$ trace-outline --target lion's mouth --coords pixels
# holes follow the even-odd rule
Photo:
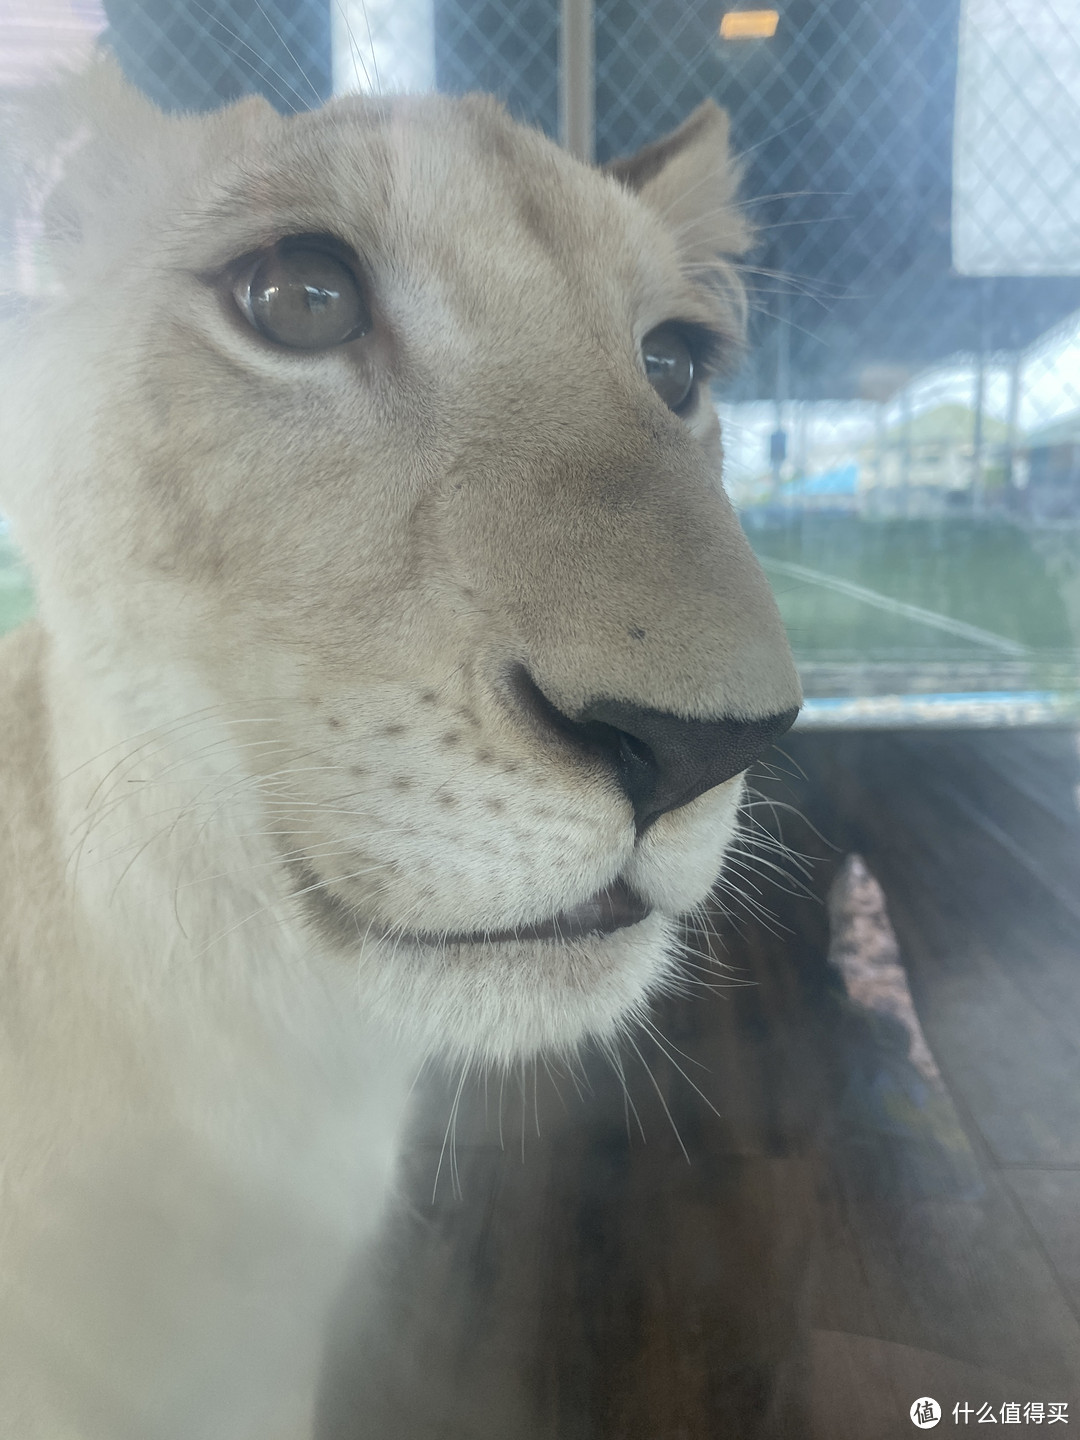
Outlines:
[[[290,862],[295,884],[294,892],[310,918],[326,938],[350,946],[373,931],[396,943],[409,942],[435,947],[551,941],[564,942],[590,936],[604,936],[637,924],[650,915],[652,907],[620,878],[582,902],[545,920],[510,929],[464,932],[414,930],[407,932],[398,927],[373,927],[352,905],[329,889],[326,881],[301,862]]]
[[[548,920],[506,930],[460,933],[436,933],[414,932],[411,938],[423,944],[444,946],[453,945],[539,941],[565,941],[596,935],[604,936],[639,923],[651,913],[651,906],[620,878],[574,907],[558,913]]]

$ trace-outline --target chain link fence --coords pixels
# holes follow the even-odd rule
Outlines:
[[[731,112],[734,142],[746,165],[745,193],[761,242],[746,273],[754,294],[754,342],[730,398],[796,400],[878,399],[906,377],[956,353],[999,355],[1025,349],[1080,304],[1080,259],[1069,276],[956,274],[952,251],[960,0],[788,0],[769,39],[722,41],[718,0],[598,0],[595,13],[597,158],[602,161],[656,138],[707,96],[717,97]],[[27,12],[81,15],[89,28],[99,25],[130,76],[166,109],[205,109],[257,90],[286,112],[320,103],[337,90],[434,84],[451,93],[481,88],[501,95],[518,117],[554,135],[557,127],[558,0],[202,0],[24,0]],[[1008,218],[1033,237],[1056,220],[1075,238],[1080,216],[1059,201],[1063,190],[1080,188],[1075,103],[1073,116],[1040,116],[1017,83],[1009,90],[1014,161],[1045,175],[1040,204],[1020,213],[995,174],[984,174],[982,190],[1000,206],[985,228]],[[1060,88],[1080,79],[1080,23],[1061,11],[1053,49],[1072,53],[1072,70],[1062,67]],[[1048,0],[972,0],[972,9],[1012,15],[1022,35],[1025,15],[1046,14]]]
[[[131,78],[160,106],[167,110],[201,110],[214,108],[250,93],[262,93],[281,111],[290,113],[322,104],[332,93],[332,37],[330,8],[304,0],[229,0],[228,4],[199,0],[103,0],[106,40]]]
[[[826,602],[791,565],[942,613],[1000,636],[998,673],[1017,646],[1059,657],[1074,653],[1080,629],[1080,580],[1066,540],[1046,537],[1080,521],[1080,18],[1065,0],[787,0],[756,39],[722,17],[748,8],[737,0],[594,0],[596,153],[599,162],[655,139],[709,95],[727,107],[745,172],[743,194],[759,240],[744,269],[751,296],[751,342],[744,366],[718,399],[727,434],[728,482],[775,580],[788,565],[787,604],[798,629],[832,637],[817,646],[823,664],[892,646],[891,655],[939,654],[932,645],[835,617],[839,591]],[[518,118],[557,135],[560,4],[555,0],[7,0],[58,35],[65,25],[103,34],[132,78],[167,109],[205,109],[257,91],[286,113],[320,103],[335,91],[421,89],[494,91]],[[1026,618],[1019,571],[1002,585],[989,559],[963,595],[949,579],[948,544],[933,563],[918,523],[985,524],[995,519],[1029,527],[1026,555],[1046,581],[1043,608]],[[892,560],[870,552],[859,524],[876,518],[909,531]],[[1058,671],[1054,683],[1068,689],[1076,672]]]
[[[747,206],[758,226],[759,246],[746,271],[754,299],[752,346],[730,400],[880,400],[927,367],[955,355],[1002,357],[1025,351],[1080,305],[1079,202],[1060,199],[1078,189],[1080,100],[1047,105],[1045,65],[1056,57],[1058,95],[1080,94],[1080,23],[1047,0],[968,0],[974,24],[996,23],[1004,38],[982,56],[982,92],[1000,96],[1006,160],[1043,180],[1036,204],[1010,193],[999,168],[966,178],[960,210],[953,178],[976,114],[961,136],[956,125],[962,0],[788,0],[769,39],[721,39],[722,0],[596,0],[596,153],[600,162],[656,138],[708,95],[730,110],[735,147],[745,159]],[[437,87],[452,94],[478,88],[500,94],[519,118],[556,134],[559,13],[555,0],[181,0],[23,0],[28,13],[52,6],[106,27],[106,38],[131,76],[165,109],[204,109],[257,90],[284,112],[323,102],[334,89]],[[995,270],[992,252],[979,273],[956,273],[954,231],[992,233],[1008,222],[1035,243],[1022,268]],[[1058,22],[1031,50],[1028,72],[1005,73],[1010,41],[1032,37],[1035,20]],[[1040,238],[1055,223],[1065,240],[1054,274],[1039,274]]]

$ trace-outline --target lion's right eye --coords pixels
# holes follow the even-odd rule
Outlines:
[[[664,325],[652,330],[642,342],[641,353],[647,378],[662,400],[677,414],[684,409],[693,389],[695,374],[693,354],[690,345],[674,326]]]
[[[371,316],[355,273],[346,262],[313,240],[296,238],[281,241],[265,254],[234,288],[234,295],[241,311],[255,330],[277,345],[296,350],[311,351],[330,349],[358,338],[372,329]]]

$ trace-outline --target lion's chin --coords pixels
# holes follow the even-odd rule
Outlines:
[[[409,1012],[414,1025],[421,1014],[433,1048],[451,1056],[502,1066],[542,1053],[570,1054],[588,1040],[610,1041],[647,1015],[649,998],[670,983],[677,960],[676,926],[668,917],[656,912],[606,933],[592,932],[573,939],[527,939],[493,940],[438,949],[423,944],[409,946],[406,964],[418,1004]]]
[[[375,1008],[395,1020],[399,1033],[412,1032],[424,1050],[485,1065],[505,1066],[542,1053],[570,1054],[588,1040],[609,1041],[646,1015],[649,998],[669,985],[678,966],[677,923],[655,910],[635,921],[604,932],[594,929],[575,938],[537,938],[517,934],[507,939],[487,938],[435,945],[407,938],[369,947],[360,986],[369,997],[379,996]]]
[[[590,1038],[609,1039],[645,1013],[649,996],[664,988],[677,964],[677,920],[656,909],[625,881],[619,879],[550,919],[500,931],[425,931],[422,927],[377,925],[298,867],[293,874],[307,921],[325,948],[354,969],[354,984],[364,1012],[428,1053],[499,1066],[544,1052],[570,1052]]]

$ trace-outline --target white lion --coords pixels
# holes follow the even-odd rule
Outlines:
[[[210,116],[163,117],[102,62],[37,103],[28,133],[69,156],[47,216],[61,295],[4,343],[0,498],[36,573],[40,619],[4,640],[0,985],[0,1434],[7,1440],[309,1438],[325,1321],[349,1253],[374,1231],[389,1188],[410,1082],[433,1051],[493,1064],[619,1031],[673,971],[678,918],[707,899],[733,833],[743,770],[794,718],[800,691],[774,603],[719,484],[720,438],[707,381],[736,351],[743,317],[732,257],[745,248],[723,113],[706,104],[669,138],[604,172],[582,165],[484,99],[346,100],[286,120],[254,99]]]

